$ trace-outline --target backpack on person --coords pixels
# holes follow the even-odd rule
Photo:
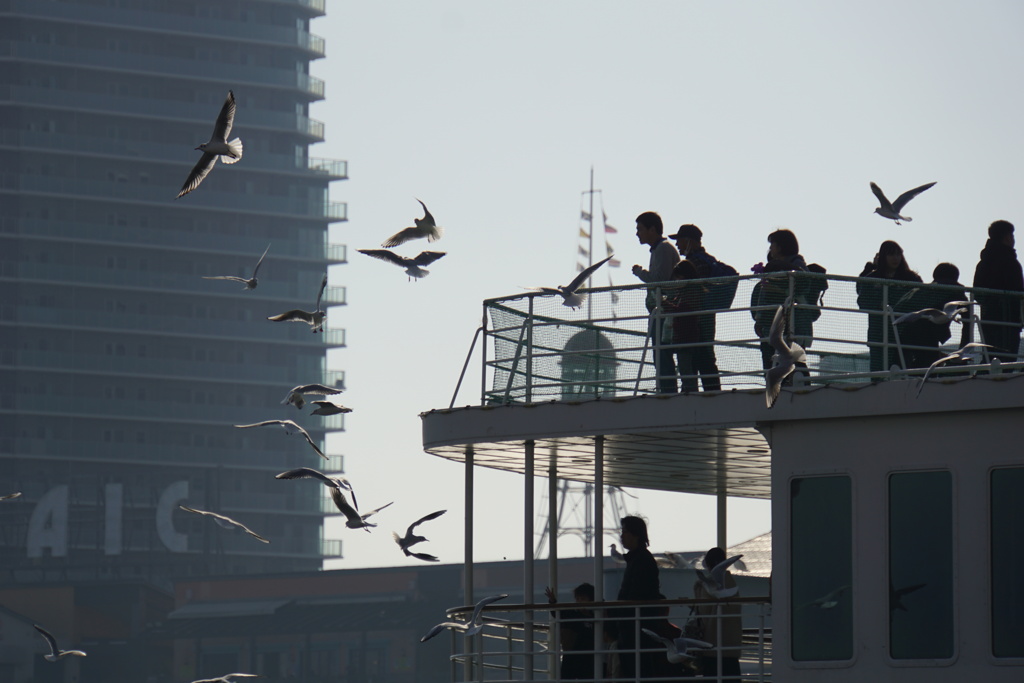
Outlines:
[[[709,292],[709,299],[714,309],[725,309],[731,307],[738,287],[738,279],[715,283]],[[734,277],[739,275],[738,271],[732,266],[713,258],[709,271],[709,278]]]
[[[824,277],[817,277],[813,278],[806,278],[804,291],[800,293],[800,303],[811,306],[820,307],[807,315],[810,320],[815,321],[820,318],[821,312],[820,308],[823,304],[823,297],[824,293],[828,288],[828,280]],[[807,266],[807,271],[823,275],[827,273],[826,269],[822,266],[816,263],[812,263]]]

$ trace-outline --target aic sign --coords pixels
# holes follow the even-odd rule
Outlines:
[[[33,511],[29,523],[27,545],[27,557],[32,558],[43,557],[43,549],[48,549],[53,557],[67,556],[68,544],[69,490],[67,485],[60,485],[51,489],[42,496]],[[189,485],[187,479],[170,484],[161,494],[155,512],[157,534],[167,549],[173,552],[185,552],[187,548],[187,535],[174,530],[172,515],[178,504],[188,498]],[[104,554],[109,555],[120,555],[123,549],[122,542],[123,520],[122,516],[123,484],[109,483],[104,486]]]

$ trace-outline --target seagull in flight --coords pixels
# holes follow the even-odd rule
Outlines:
[[[418,553],[412,552],[408,549],[414,545],[429,540],[424,537],[415,535],[414,530],[421,523],[435,519],[446,513],[446,510],[440,510],[431,513],[419,519],[408,527],[404,537],[400,537],[396,532],[392,532],[393,538],[402,550],[406,556],[414,557],[421,560],[433,562],[439,561],[438,557],[425,553]]]
[[[777,309],[770,329],[768,338],[769,342],[776,351],[774,364],[772,368],[766,371],[766,386],[765,393],[767,408],[772,408],[780,394],[783,380],[793,372],[797,364],[806,362],[806,355],[804,350],[797,342],[787,343],[783,337],[783,332],[785,325],[784,307],[780,305]]]
[[[270,543],[270,541],[253,531],[243,524],[229,517],[216,513],[192,508],[182,505],[177,506],[184,511],[210,517],[220,526],[224,528],[229,528],[236,527],[241,529],[258,540],[264,543]]]
[[[353,412],[353,409],[328,401],[313,401],[312,404],[318,407],[309,413],[315,415],[328,416],[337,414],[341,414]]]
[[[731,597],[738,592],[738,585],[727,589],[725,586],[725,573],[729,567],[740,559],[743,555],[736,555],[720,562],[712,568],[707,574],[699,569],[695,570],[698,578],[702,583],[709,594],[717,598],[726,598]]]
[[[252,290],[256,288],[258,284],[257,273],[270,247],[269,243],[268,246],[254,268],[251,278],[245,278],[233,276],[203,276],[203,279],[220,280],[227,280],[244,283],[244,290]]]
[[[927,583],[923,583],[911,585],[898,589],[895,588],[890,581],[890,612],[894,611],[897,609],[904,611],[909,611],[901,599],[905,596],[927,586]]]
[[[347,517],[346,527],[355,529],[362,528],[369,533],[369,527],[375,527],[378,525],[365,521],[371,516],[393,504],[393,501],[364,514],[360,514],[355,508],[349,505],[340,487],[330,488],[330,495],[337,508]]]
[[[244,673],[231,673],[223,676],[210,679],[203,679],[192,681],[192,683],[236,683],[231,679],[234,677],[260,677],[256,674]]]
[[[14,493],[7,494],[0,496],[0,500],[8,500],[15,499],[23,495],[21,492],[12,492]]]
[[[314,441],[306,430],[292,420],[267,420],[261,422],[244,425],[233,425],[237,428],[249,428],[273,425],[280,425],[288,435],[297,433],[301,433],[305,439],[317,454],[326,461],[328,458]]]
[[[905,313],[894,320],[894,324],[899,324],[907,322],[912,322],[924,318],[937,325],[945,324],[956,320],[958,316],[968,312],[968,308],[974,302],[962,301],[952,301],[944,304],[943,309],[927,308],[912,312]]]
[[[180,198],[196,189],[213,168],[219,158],[223,163],[233,164],[242,158],[243,146],[239,137],[228,141],[233,124],[236,108],[234,93],[230,90],[217,118],[212,135],[209,141],[201,144],[194,149],[204,152],[193,168],[176,198]]]
[[[477,602],[469,619],[465,622],[453,621],[448,621],[440,623],[431,628],[428,633],[421,637],[420,642],[425,642],[447,629],[461,631],[466,637],[475,635],[481,631],[484,625],[482,619],[480,618],[483,607],[508,597],[508,594],[501,594],[483,598]]]
[[[409,276],[409,280],[422,278],[429,274],[429,271],[423,268],[446,255],[446,252],[424,251],[413,258],[402,257],[386,249],[359,249],[358,252],[380,260],[387,261],[405,269],[405,273]]]
[[[919,194],[935,185],[937,182],[931,182],[903,193],[897,198],[895,202],[890,203],[880,188],[872,181],[869,186],[881,205],[873,211],[886,219],[890,219],[895,221],[896,225],[900,225],[900,221],[911,222],[912,218],[900,215],[901,209],[912,199]]]
[[[666,647],[666,652],[667,658],[670,663],[679,663],[687,659],[691,659],[695,657],[687,652],[692,649],[709,649],[715,646],[704,641],[684,637],[680,637],[673,639],[664,637],[649,629],[645,628],[641,628],[642,632],[654,640]]]
[[[921,380],[915,397],[919,396],[930,373],[934,368],[953,360],[963,360],[975,362],[981,359],[984,348],[993,348],[992,345],[974,342],[967,344],[956,351],[946,356],[935,361],[929,366]]]
[[[822,596],[804,604],[800,605],[797,609],[801,609],[812,606],[818,607],[821,609],[831,609],[837,606],[840,600],[845,593],[851,586],[847,584],[839,587]]]
[[[84,651],[78,650],[63,650],[58,647],[56,640],[50,633],[38,625],[34,624],[34,628],[41,634],[48,644],[51,651],[49,654],[44,655],[44,659],[50,662],[56,662],[66,656],[73,656],[86,657],[87,655]]]
[[[313,333],[322,332],[326,314],[321,307],[321,302],[323,294],[327,284],[327,274],[325,273],[320,287],[316,302],[316,310],[312,312],[296,309],[291,310],[284,313],[269,317],[268,320],[278,322],[283,321],[304,322],[310,325]]]
[[[308,384],[306,385],[299,385],[291,389],[285,399],[280,402],[283,405],[293,404],[297,409],[301,409],[305,404],[305,395],[334,395],[342,393],[343,389],[334,388],[321,384]]]
[[[340,476],[330,476],[312,468],[304,467],[294,469],[283,472],[275,476],[276,479],[285,480],[308,478],[317,479],[330,489],[341,488],[346,490],[351,493],[353,500],[353,505],[357,508],[357,503],[353,488],[350,482],[347,478]]]
[[[387,239],[381,246],[387,248],[395,247],[412,240],[422,238],[427,238],[428,242],[433,242],[441,238],[443,234],[443,228],[437,226],[435,220],[423,202],[417,198],[423,209],[425,216],[421,219],[414,219],[415,227],[407,227]]]
[[[563,306],[569,307],[574,309],[581,307],[585,300],[585,296],[577,293],[578,288],[600,267],[613,258],[610,254],[608,257],[584,269],[566,286],[550,287],[532,287],[528,289],[549,294],[557,294],[563,297]]]

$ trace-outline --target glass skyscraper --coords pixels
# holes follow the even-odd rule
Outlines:
[[[346,177],[346,163],[309,157],[309,146],[324,139],[323,124],[308,117],[310,103],[324,98],[324,82],[308,75],[308,62],[324,56],[324,42],[309,32],[310,20],[324,14],[324,0],[0,0],[0,496],[21,491],[22,497],[0,501],[0,581],[67,581],[120,578],[150,578],[315,570],[340,547],[323,539],[323,486],[309,481],[278,481],[273,475],[299,465],[339,471],[340,458],[325,464],[299,434],[290,435],[276,425],[241,430],[232,425],[291,418],[322,445],[326,430],[343,428],[342,416],[320,417],[281,403],[291,386],[316,382],[342,384],[343,375],[326,369],[327,348],[344,345],[344,330],[330,324],[345,291],[332,281],[323,295],[329,326],[321,335],[303,323],[267,321],[267,317],[292,309],[313,310],[327,265],[345,262],[345,247],[327,243],[328,224],[346,220],[345,204],[329,201],[328,184]],[[193,193],[174,199],[208,138],[229,89],[238,101],[233,134],[244,143],[244,157],[235,165],[219,164]],[[246,524],[270,544],[179,509],[180,505],[217,512]],[[248,276],[269,244],[256,289],[203,276]]]

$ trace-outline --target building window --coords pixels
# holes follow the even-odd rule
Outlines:
[[[1024,468],[1002,468],[993,470],[991,474],[991,570],[992,646],[993,655],[997,657],[1024,657],[1024,584],[1020,581],[1022,563],[1024,559],[1024,497],[1020,493],[1024,488]]]
[[[952,474],[947,471],[893,473],[889,479],[889,632],[890,654],[893,659],[950,659],[954,653]]]
[[[792,479],[790,486],[791,545],[790,576],[792,635],[792,658],[796,661],[826,661],[851,659],[853,652],[853,588],[852,584],[853,548],[851,480],[848,476],[824,476]]]

